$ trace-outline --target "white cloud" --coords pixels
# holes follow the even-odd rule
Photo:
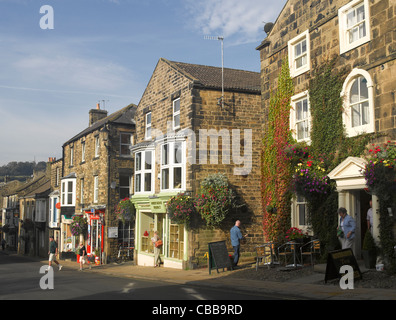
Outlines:
[[[194,27],[205,34],[222,35],[226,38],[233,38],[233,42],[253,42],[263,38],[263,27],[265,22],[274,22],[287,0],[278,1],[270,0],[204,0],[200,1],[188,0],[187,5],[188,11],[194,23]]]

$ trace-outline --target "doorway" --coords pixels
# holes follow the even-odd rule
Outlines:
[[[363,188],[359,190],[354,190],[349,192],[352,197],[349,208],[347,207],[348,214],[349,214],[355,219],[356,223],[354,250],[353,249],[356,258],[360,258],[365,234],[367,230],[367,212],[370,207],[369,202],[371,199],[371,195],[367,193]]]

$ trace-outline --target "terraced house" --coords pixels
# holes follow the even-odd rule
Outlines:
[[[133,147],[135,162],[134,194],[132,200],[136,208],[136,256],[138,265],[154,266],[154,257],[151,239],[157,230],[164,244],[161,249],[161,257],[165,267],[184,268],[208,264],[204,253],[208,251],[208,242],[222,240],[229,241],[229,231],[237,217],[242,221],[242,226],[249,234],[245,250],[253,252],[254,241],[262,242],[261,216],[260,211],[259,176],[260,134],[262,119],[260,100],[260,73],[224,68],[222,83],[222,68],[212,67],[172,61],[161,58],[158,62],[138,106],[136,114],[136,128],[137,142]],[[194,197],[200,191],[200,182],[212,173],[221,173],[225,175],[241,201],[246,205],[242,208],[232,213],[222,224],[221,228],[211,229],[204,227],[188,229],[182,224],[173,222],[169,217],[166,206],[167,202],[171,197],[181,193]]]
[[[68,252],[73,252],[82,238],[74,234],[70,228],[73,217],[77,216],[87,218],[88,228],[85,245],[89,254],[96,254],[100,256],[102,263],[108,261],[117,254],[119,246],[126,246],[133,247],[134,239],[134,221],[119,221],[114,213],[117,203],[122,199],[129,197],[133,172],[133,160],[130,149],[134,139],[135,127],[134,115],[137,107],[132,104],[110,115],[98,105],[97,108],[89,110],[89,126],[63,144],[63,165],[59,191],[60,203],[60,216],[58,220],[62,237],[60,250],[66,257]],[[119,232],[109,233],[114,228]],[[55,227],[57,220],[52,221]],[[56,198],[55,192],[51,197]]]
[[[357,233],[354,250],[355,254],[359,257],[367,227],[367,213],[371,197],[374,214],[373,234],[378,243],[387,231],[380,230],[380,217],[388,218],[395,214],[395,199],[391,194],[386,203],[381,201],[380,194],[367,185],[365,170],[368,161],[365,155],[371,147],[389,145],[396,141],[396,127],[395,123],[396,109],[395,93],[396,57],[396,3],[390,0],[327,0],[323,1],[311,0],[288,0],[275,22],[264,26],[268,36],[256,49],[260,51],[261,67],[262,105],[267,115],[270,107],[270,91],[276,89],[281,64],[287,59],[295,93],[291,97],[290,128],[296,142],[313,148],[313,150],[323,151],[329,137],[333,140],[330,144],[334,154],[326,153],[332,157],[332,164],[326,167],[327,174],[336,184],[338,200],[334,208],[343,207],[357,220]],[[307,199],[298,194],[292,202],[291,219],[293,226],[309,229],[307,218]],[[325,105],[329,106],[326,112],[320,113],[318,105]],[[325,91],[322,96],[322,103],[316,103],[320,90]],[[326,118],[336,109],[340,111],[334,118]],[[327,79],[334,79],[333,83],[325,82],[324,77],[320,78],[326,72]],[[324,134],[318,142],[320,129]],[[340,133],[337,138],[334,134],[338,129]],[[318,88],[317,83],[322,83],[322,89]],[[326,125],[320,123],[324,118]],[[332,95],[333,89],[338,91]],[[337,98],[341,101],[339,107]],[[356,148],[360,144],[363,148]],[[303,158],[301,165],[305,163]]]

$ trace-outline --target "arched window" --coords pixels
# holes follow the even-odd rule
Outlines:
[[[367,71],[358,69],[354,69],[348,76],[345,81],[343,86],[343,90],[341,94],[344,98],[344,110],[343,119],[348,136],[353,137],[365,133],[370,133],[375,131],[374,118],[373,86],[371,77]]]

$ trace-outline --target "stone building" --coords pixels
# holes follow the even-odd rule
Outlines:
[[[135,105],[131,104],[108,116],[106,110],[102,110],[98,104],[96,109],[89,110],[89,126],[63,144],[63,161],[62,176],[60,180],[60,194],[61,234],[62,238],[61,252],[73,252],[81,240],[81,237],[73,235],[70,225],[74,216],[82,216],[86,218],[88,223],[88,229],[85,242],[88,254],[98,253],[102,262],[106,262],[114,257],[117,253],[119,245],[126,245],[133,246],[134,240],[134,221],[122,223],[115,217],[114,210],[120,200],[130,196],[130,191],[133,172],[133,161],[130,148],[134,141],[135,125],[134,117],[136,109]]]
[[[315,67],[336,57],[335,71],[346,67],[347,73],[341,93],[343,97],[343,123],[348,137],[355,137],[367,133],[384,133],[376,142],[396,141],[396,127],[395,123],[396,109],[395,95],[396,53],[396,3],[391,0],[327,0],[323,1],[311,0],[288,0],[275,22],[265,26],[267,37],[256,49],[260,51],[261,69],[262,103],[265,113],[269,107],[270,91],[276,89],[279,71],[283,59],[288,59],[290,71],[294,86],[294,95],[291,100],[290,127],[296,140],[310,142],[310,127],[315,119],[311,118],[309,107],[309,81]],[[336,181],[339,194],[339,205],[347,208],[348,212],[358,220],[358,233],[355,250],[359,254],[369,200],[365,190],[365,180],[361,172],[366,162],[363,158],[349,157],[330,173],[330,178]],[[292,220],[294,226],[305,227],[304,223],[300,223],[296,202],[293,203]],[[378,239],[378,215],[374,217],[374,236]],[[378,204],[374,195],[373,200],[373,211],[378,210]]]
[[[136,127],[137,143],[133,148],[135,159],[135,187],[132,201],[136,208],[136,247],[137,263],[141,265],[154,266],[153,247],[150,240],[156,229],[164,243],[161,249],[161,256],[165,267],[184,268],[208,264],[204,253],[208,251],[208,242],[226,240],[231,254],[232,250],[229,238],[229,231],[237,217],[242,221],[242,230],[249,235],[242,251],[246,254],[253,251],[254,244],[262,242],[262,233],[259,178],[261,124],[263,120],[260,104],[260,73],[224,68],[224,82],[222,82],[222,68],[205,66],[171,61],[161,58],[158,62],[138,106],[136,114]],[[184,225],[172,223],[166,211],[166,203],[173,196],[183,192],[195,197],[200,188],[200,182],[209,175],[215,173],[224,173],[241,201],[245,203],[245,207],[226,219],[219,230],[202,228],[187,230]]]

